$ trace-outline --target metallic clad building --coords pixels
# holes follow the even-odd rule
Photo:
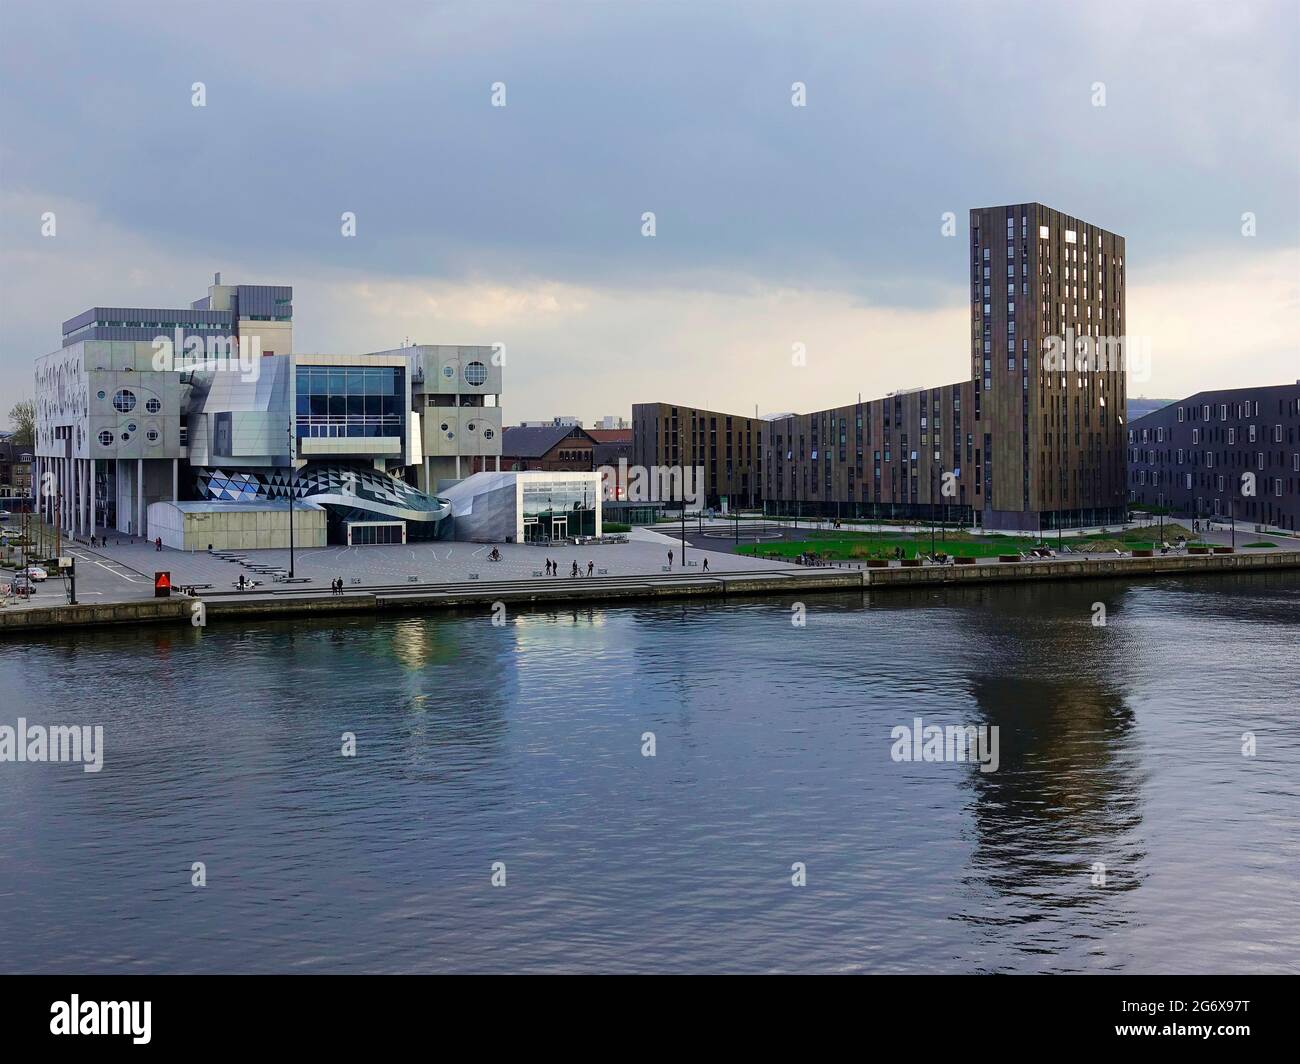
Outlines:
[[[452,533],[451,506],[433,493],[439,479],[460,478],[463,460],[500,462],[500,370],[493,347],[416,346],[360,355],[293,353],[291,287],[222,285],[218,274],[206,297],[183,309],[93,308],[64,322],[62,348],[36,360],[36,481],[49,484],[37,501],[70,535],[88,536],[102,529],[150,537],[150,507],[192,499],[241,504],[308,498],[327,512],[330,541],[350,544],[447,537]]]

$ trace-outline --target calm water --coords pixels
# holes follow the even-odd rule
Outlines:
[[[505,628],[471,615],[103,633],[0,645],[0,722],[102,723],[106,764],[97,776],[72,765],[0,764],[0,967],[21,971],[813,970],[818,971],[1300,971],[1300,575],[1278,575],[861,597],[810,598],[806,628],[792,627],[789,600],[533,612],[511,616]],[[920,715],[928,723],[998,724],[1002,768],[984,775],[969,764],[894,763],[889,729]],[[358,757],[339,757],[342,732],[357,733]],[[206,862],[208,886],[190,886],[191,862]],[[492,862],[506,862],[506,886],[490,886]],[[790,885],[792,863],[806,863],[808,886]],[[1257,734],[1257,756],[1241,756],[1242,732]],[[1094,601],[1107,603],[1108,626],[1092,626]],[[645,731],[656,734],[657,757],[640,755]],[[1107,886],[1091,885],[1093,863],[1107,865]]]

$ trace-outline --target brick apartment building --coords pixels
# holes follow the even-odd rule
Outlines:
[[[664,403],[643,403],[633,405],[631,464],[648,468],[655,466],[702,468],[704,505],[711,507],[731,509],[746,508],[762,503],[762,434],[767,423],[758,418]]]
[[[1126,511],[1125,360],[1130,357],[1125,329],[1125,243],[1122,237],[1036,202],[971,210],[969,244],[971,324],[969,378],[945,385],[893,393],[885,398],[780,418],[748,431],[743,443],[730,434],[751,419],[665,404],[634,405],[634,454],[669,464],[703,458],[710,477],[710,496],[746,494],[751,483],[769,512],[869,517],[963,517],[997,529],[1032,530],[1118,522]],[[718,447],[727,439],[727,465],[719,465]],[[942,493],[946,475],[951,494]]]
[[[511,470],[590,471],[594,469],[593,454],[598,442],[589,432],[578,425],[552,424],[533,426],[510,426],[503,430],[501,468]]]
[[[1128,426],[1128,500],[1169,509],[1172,513],[1194,517],[1233,517],[1242,522],[1297,531],[1300,527],[1300,384],[1201,392],[1137,419]]]

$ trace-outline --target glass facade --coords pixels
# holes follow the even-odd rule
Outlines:
[[[404,437],[406,404],[404,370],[398,367],[347,367],[299,366],[296,372],[296,430],[298,438],[309,437],[349,438],[354,437]]]
[[[349,545],[401,544],[405,542],[405,526],[403,522],[381,523],[361,523],[349,522],[347,528]]]
[[[596,503],[599,486],[590,482],[558,477],[551,481],[530,480],[524,483],[522,505],[525,542],[560,539],[575,536],[596,534]]]

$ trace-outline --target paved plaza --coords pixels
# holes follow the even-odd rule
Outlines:
[[[153,597],[153,572],[169,571],[173,586],[211,585],[210,591],[233,591],[241,573],[249,583],[259,582],[253,591],[295,587],[305,591],[329,592],[330,582],[340,577],[349,591],[412,584],[423,585],[481,580],[569,581],[575,560],[583,580],[592,564],[592,576],[663,576],[672,550],[672,573],[701,574],[706,556],[710,573],[789,570],[791,565],[687,547],[685,567],[679,542],[649,530],[635,530],[626,543],[577,546],[569,545],[483,544],[447,541],[401,545],[332,546],[294,550],[294,573],[308,582],[293,585],[281,583],[253,568],[276,566],[288,570],[288,549],[231,551],[244,561],[228,561],[206,552],[181,552],[123,536],[110,536],[108,545],[91,549],[80,543],[63,551],[77,558],[77,598],[93,604]],[[64,581],[53,575],[26,605],[49,606],[66,601]],[[559,575],[550,578],[543,575],[547,559],[559,562]],[[501,554],[499,563],[488,559],[494,545]]]
[[[711,574],[798,570],[791,562],[762,560],[734,553],[735,541],[716,535],[727,527],[719,521],[703,531],[688,522],[687,566],[683,566],[679,530],[669,525],[633,529],[626,543],[583,546],[559,545],[496,544],[502,561],[487,559],[494,545],[447,541],[402,545],[332,546],[295,550],[295,575],[306,580],[291,585],[256,570],[275,566],[288,570],[288,549],[233,551],[242,561],[228,561],[206,552],[158,551],[151,542],[112,534],[107,545],[65,544],[62,552],[76,559],[78,601],[92,605],[153,598],[153,572],[169,571],[174,586],[207,585],[203,592],[233,592],[241,573],[249,585],[248,595],[293,589],[309,593],[328,593],[332,581],[341,577],[348,592],[380,587],[456,584],[478,579],[484,581],[569,582],[575,560],[584,581],[591,563],[593,577],[665,577],[669,549],[674,553],[671,574],[702,575],[705,557]],[[10,601],[6,608],[46,607],[67,602],[66,579],[54,574],[27,600]],[[1300,541],[1275,534],[1263,535],[1237,528],[1238,551],[1248,553],[1243,544],[1268,538],[1284,550],[1300,548]],[[1230,532],[1220,528],[1201,537],[1212,543],[1228,543]],[[542,576],[547,558],[560,563],[558,576]],[[808,527],[784,530],[784,537],[795,538]]]

